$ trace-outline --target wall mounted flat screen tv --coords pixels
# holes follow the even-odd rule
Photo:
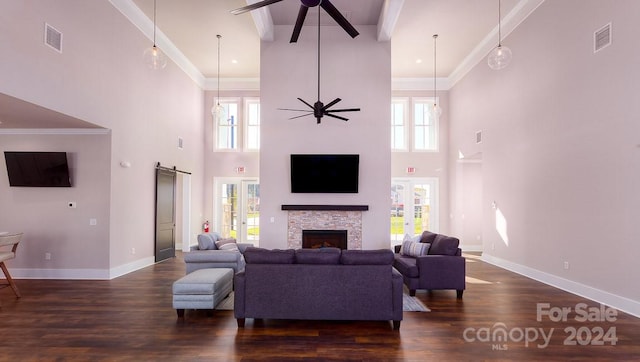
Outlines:
[[[4,152],[10,187],[71,187],[69,170],[67,160],[67,156],[65,152],[18,152],[6,151]]]
[[[359,155],[355,154],[291,154],[291,193],[358,193],[359,167]]]

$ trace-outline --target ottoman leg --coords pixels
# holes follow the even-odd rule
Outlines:
[[[184,318],[184,314],[185,310],[183,309],[176,309],[177,314],[178,318]]]

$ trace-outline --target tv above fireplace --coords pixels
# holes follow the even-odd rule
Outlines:
[[[291,175],[291,193],[358,193],[359,167],[359,155],[355,154],[292,154],[290,167]]]

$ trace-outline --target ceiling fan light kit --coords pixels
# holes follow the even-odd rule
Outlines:
[[[487,59],[488,65],[491,69],[495,70],[499,70],[503,69],[508,66],[512,58],[512,52],[508,47],[501,45],[501,2],[502,1],[498,0],[498,41],[499,39],[498,46],[491,51]]]
[[[167,59],[163,52],[157,47],[156,42],[156,0],[154,0],[153,25],[153,46],[145,50],[143,55],[145,63],[149,68],[154,70],[161,69],[165,68],[167,64]]]

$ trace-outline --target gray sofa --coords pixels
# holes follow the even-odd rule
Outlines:
[[[446,289],[452,289],[457,291],[457,298],[461,298],[466,287],[465,279],[466,273],[466,260],[461,255],[461,251],[459,247],[459,239],[440,234],[425,231],[420,235],[416,236],[413,240],[405,240],[402,246],[395,246],[395,253],[394,267],[403,275],[404,281],[410,291],[410,295],[414,296],[417,289],[435,290]],[[416,255],[425,251],[426,255]]]
[[[219,233],[214,232],[198,235],[198,244],[191,247],[189,252],[183,255],[186,266],[186,273],[188,274],[198,269],[213,268],[232,268],[235,273],[244,269],[245,265],[245,261],[242,253],[249,247],[254,245],[250,243],[236,243],[237,250],[219,250],[215,243],[224,240]]]
[[[244,327],[245,318],[277,319],[330,320],[392,320],[394,329],[399,329],[403,314],[403,295],[402,277],[392,266],[394,257],[392,250],[342,250],[335,248],[284,250],[270,250],[250,247],[245,252],[246,265],[244,271],[236,274],[234,278],[235,299],[234,312],[239,327]]]

